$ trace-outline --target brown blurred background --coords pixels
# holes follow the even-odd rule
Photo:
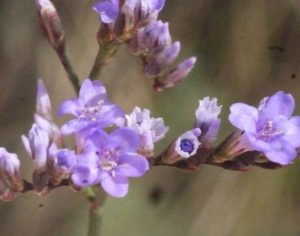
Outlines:
[[[150,108],[154,117],[163,116],[170,130],[166,138],[157,145],[157,154],[177,135],[191,128],[194,122],[194,113],[200,99],[206,96],[216,97],[222,106],[222,123],[219,141],[233,130],[227,119],[230,105],[236,102],[243,102],[256,106],[262,98],[281,90],[294,96],[296,103],[300,104],[300,2],[295,0],[167,0],[164,10],[160,13],[160,19],[170,22],[170,30],[174,41],[180,40],[182,49],[179,60],[195,55],[198,59],[196,66],[187,79],[176,87],[157,94],[152,89],[152,82],[141,74],[141,62],[128,53],[125,46],[120,48],[113,62],[107,67],[102,75],[102,80],[107,88],[110,100],[119,104],[128,114],[136,104],[143,108]],[[103,224],[103,236],[205,236],[300,235],[300,159],[286,169],[272,171],[253,167],[247,172],[234,172],[203,164],[198,171],[192,173],[168,168],[155,168],[143,178],[131,179],[129,195],[121,199],[109,197],[106,202]],[[34,0],[0,0],[0,144],[21,157],[23,177],[30,179],[32,168],[30,159],[26,154],[21,143],[20,135],[28,132],[32,124],[35,106],[36,82],[39,77],[43,79],[50,95],[54,113],[62,101],[75,96],[59,61],[52,49],[39,31]],[[59,188],[43,198],[29,192],[8,203],[0,202],[0,236],[18,235],[29,236],[84,236],[87,231],[88,207],[85,199],[67,188]],[[99,25],[97,14],[90,8],[95,1],[55,0],[67,37],[68,53],[75,68],[82,81],[87,77],[98,49],[95,37]],[[55,118],[60,126],[66,118]],[[296,106],[295,114],[300,114],[300,105]]]

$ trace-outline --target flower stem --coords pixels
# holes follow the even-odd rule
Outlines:
[[[78,96],[80,89],[80,82],[77,75],[74,71],[72,66],[65,52],[65,50],[56,50],[57,54],[58,55],[61,62],[64,67],[65,71],[66,71],[70,81],[71,82],[76,93]]]
[[[102,211],[103,211],[102,207],[104,204],[107,195],[102,189],[98,190],[99,188],[100,187],[95,188],[91,187],[87,187],[82,190],[83,194],[85,195],[89,202],[89,221],[88,232],[87,236],[99,236],[101,235],[102,217]]]
[[[113,44],[112,45],[106,48],[100,47],[99,48],[98,54],[97,54],[94,65],[90,74],[89,77],[91,80],[95,80],[98,79],[101,73],[102,68],[103,68],[108,64],[109,64],[117,50],[118,46],[119,45]]]

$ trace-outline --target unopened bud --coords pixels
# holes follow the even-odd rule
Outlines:
[[[155,81],[154,88],[157,91],[161,91],[165,88],[169,88],[182,81],[189,73],[194,66],[196,59],[195,57],[192,57],[184,61],[177,66],[165,75],[156,79]]]
[[[8,153],[5,148],[0,148],[0,165],[1,175],[7,184],[8,188],[13,191],[20,191],[22,190],[24,186],[23,184],[23,180],[20,173],[20,162],[16,154],[12,153]]]
[[[49,41],[55,50],[58,51],[63,52],[65,49],[65,39],[63,30],[61,22],[57,12],[54,6],[50,0],[36,0],[36,3],[40,20],[40,25],[41,29],[47,37]]]

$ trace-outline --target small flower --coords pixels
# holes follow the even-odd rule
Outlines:
[[[75,184],[82,187],[94,185],[100,183],[106,192],[115,197],[122,197],[126,195],[128,191],[128,177],[138,177],[144,174],[149,169],[149,165],[146,158],[136,153],[140,141],[138,136],[135,132],[128,128],[119,128],[108,135],[105,131],[98,129],[86,139],[86,146],[84,152],[76,157],[76,164],[72,171],[73,172],[72,179]]]
[[[13,191],[21,191],[23,188],[23,180],[20,173],[20,162],[16,154],[7,152],[6,149],[1,147],[0,150],[0,168],[1,172],[0,176],[5,180],[7,184],[9,189]]]
[[[61,133],[65,135],[69,134],[76,133],[86,128],[90,128],[97,127],[102,128],[107,127],[112,125],[123,126],[125,118],[125,116],[121,108],[114,104],[106,100],[106,91],[104,87],[101,82],[97,81],[92,81],[88,78],[82,85],[81,90],[80,88],[79,98],[73,99],[68,100],[62,103],[58,111],[58,115],[62,115],[70,113],[76,116],[77,118],[70,121],[66,124],[61,127]]]
[[[127,122],[127,126],[136,132],[140,137],[141,141],[139,149],[139,153],[140,153],[148,157],[147,152],[149,155],[153,155],[154,143],[162,139],[165,135],[169,129],[169,127],[166,127],[162,118],[150,118],[150,110],[146,109],[145,108],[142,112],[139,107],[135,107],[133,112],[129,115],[126,115]]]
[[[265,155],[270,161],[285,165],[290,163],[297,155],[296,148],[300,147],[300,116],[295,116],[291,117],[295,106],[294,100],[292,96],[281,91],[270,97],[263,99],[257,108],[241,103],[233,104],[230,108],[231,112],[229,119],[232,124],[238,128],[245,131],[245,135],[249,141],[252,150],[256,150],[264,153]]]
[[[93,5],[93,9],[99,14],[99,20],[103,22],[104,23],[110,23],[114,22],[117,18],[119,13],[119,0],[112,0],[108,1],[104,1],[96,3]]]
[[[201,134],[199,138],[200,143],[201,141],[201,146],[204,146],[203,145],[207,148],[211,148],[215,140],[216,140],[220,124],[220,119],[218,119],[218,115],[220,114],[221,110],[221,106],[217,106],[217,98],[212,98],[210,101],[209,97],[205,97],[203,100],[199,100],[199,106],[196,111],[196,118],[195,127],[197,127],[201,129]]]
[[[165,163],[171,164],[176,162],[183,158],[188,158],[191,156],[195,155],[200,144],[198,140],[198,136],[201,134],[201,130],[198,128],[193,128],[195,129],[186,132],[179,136],[169,147],[165,152],[163,155],[162,160]]]

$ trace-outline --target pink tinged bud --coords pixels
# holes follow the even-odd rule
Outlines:
[[[60,19],[56,10],[54,6],[51,1],[47,0],[36,0],[36,4],[37,6],[40,19],[40,26],[42,30],[55,50],[58,50],[62,52],[65,50],[65,41],[64,34]]]
[[[20,162],[16,154],[7,152],[5,148],[0,148],[0,166],[2,179],[6,181],[8,188],[12,191],[21,191],[23,188],[23,179],[21,178],[20,169]]]
[[[38,81],[38,87],[36,103],[36,113],[43,118],[49,121],[50,123],[52,120],[52,113],[50,99],[44,84],[42,80],[40,78]]]
[[[189,73],[194,66],[196,59],[195,57],[192,57],[188,59],[179,64],[179,65],[170,71],[170,72],[163,76],[155,80],[154,89],[158,91],[162,91],[164,88],[168,88],[172,87],[176,84],[182,81]]]
[[[165,163],[172,164],[184,158],[188,158],[196,154],[198,148],[200,144],[198,140],[198,137],[201,133],[201,131],[198,127],[194,129],[186,132],[177,138],[169,147],[165,152],[163,155],[162,160]]]
[[[175,43],[166,48],[155,56],[151,58],[149,62],[145,65],[144,72],[147,77],[151,78],[159,76],[164,70],[172,64],[177,57],[179,53],[180,49],[180,44],[179,42],[175,42]],[[147,57],[146,60],[147,62]]]

